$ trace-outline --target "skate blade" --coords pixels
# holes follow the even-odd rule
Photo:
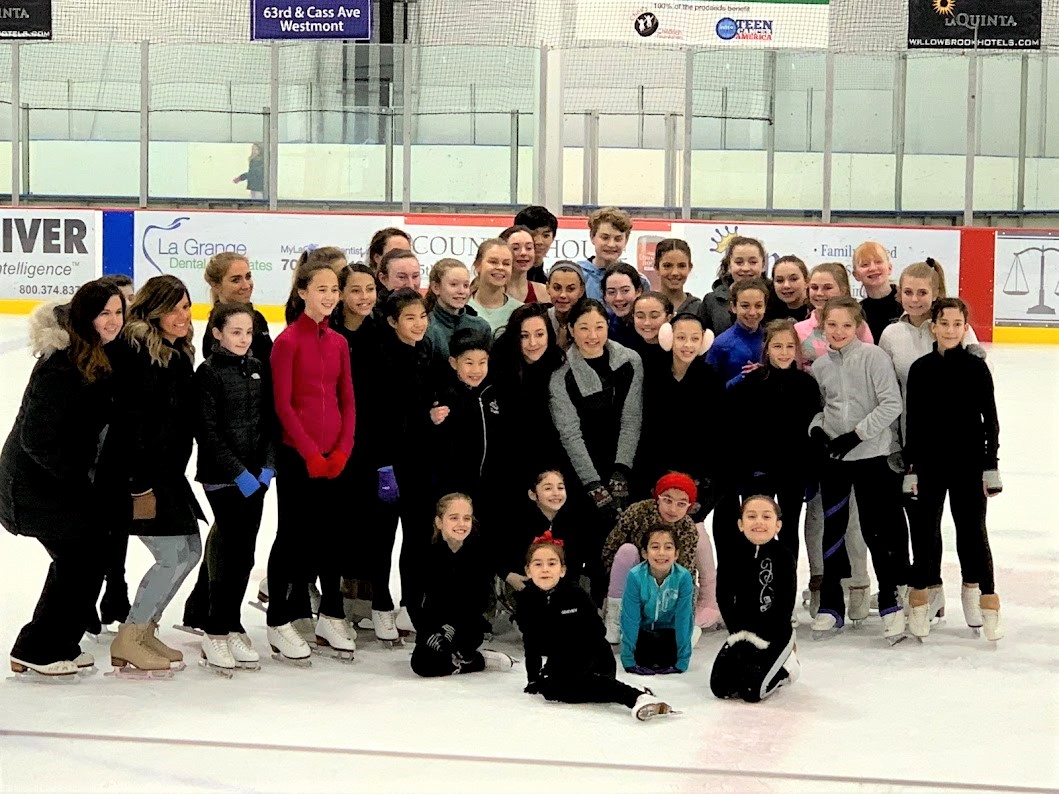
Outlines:
[[[812,639],[815,641],[820,641],[832,639],[840,633],[841,629],[836,627],[831,629],[823,630],[812,630]]]
[[[240,662],[236,661],[236,669],[249,672],[257,672],[261,670],[261,666],[259,662]]]
[[[902,635],[891,637],[884,637],[892,648],[908,638],[908,634],[900,634]]]
[[[277,649],[273,648],[273,652],[271,658],[276,661],[295,667],[303,668],[307,668],[311,667],[312,663],[311,659],[307,657],[303,658],[293,658],[287,657],[280,653]]]
[[[234,668],[226,668],[213,665],[204,658],[199,660],[199,665],[205,669],[227,679],[232,679],[234,676]]]
[[[257,609],[264,613],[267,613],[267,602],[257,601],[251,600],[247,602],[248,605]]]
[[[124,666],[116,666],[110,671],[103,675],[119,679],[132,680],[171,680],[174,676],[174,672],[172,669],[162,670],[140,670],[130,665]]]
[[[98,672],[98,668],[94,664],[82,667],[78,667],[77,674],[82,677],[90,677],[94,675]]]
[[[173,624],[173,628],[196,636],[204,636],[204,630],[185,624]]]
[[[14,680],[29,681],[43,683],[73,683],[79,679],[80,668],[70,672],[58,673],[44,673],[22,663],[12,660],[9,667],[14,674]]]
[[[982,636],[981,627],[969,627],[974,638],[979,638]]]
[[[637,710],[636,717],[639,721],[647,721],[656,717],[661,716],[675,715],[682,713],[672,709],[667,703],[655,703],[646,705]]]
[[[174,673],[180,672],[185,670],[187,666],[185,661],[181,661],[177,662],[170,662],[170,671]]]
[[[328,658],[347,663],[353,663],[355,651],[338,649],[328,645],[325,641],[320,640],[318,645],[311,648],[312,653]]]

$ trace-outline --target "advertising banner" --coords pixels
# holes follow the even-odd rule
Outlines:
[[[909,0],[908,29],[908,49],[945,49],[1040,50],[1042,6],[1041,0]]]
[[[0,39],[27,40],[52,40],[52,0],[8,0],[0,5]]]
[[[99,243],[99,231],[102,213],[89,211],[35,210],[0,209],[0,300],[63,300],[71,297],[80,285],[101,275],[102,258]]]
[[[211,256],[226,250],[247,255],[255,281],[254,302],[264,305],[284,305],[288,297],[295,264],[305,247],[331,245],[345,249],[350,261],[363,260],[372,234],[378,229],[388,226],[402,226],[404,216],[311,215],[276,213],[251,213],[149,211],[135,213],[134,236],[134,279],[138,288],[150,277],[161,274],[177,275],[188,286],[193,302],[205,302],[208,292],[202,271]]]
[[[829,23],[829,0],[744,0],[740,3],[721,0],[663,0],[643,2],[639,0],[616,0],[603,6],[581,0],[577,5],[577,37],[586,41],[647,42],[693,46],[724,46],[766,48],[798,48],[819,49],[828,47]]]
[[[371,0],[251,0],[251,40],[301,39],[332,39],[369,40],[371,36]]]
[[[1056,314],[1059,303],[1059,231],[998,231],[995,238],[994,277],[994,325],[1000,327],[1059,328],[1059,319]]]

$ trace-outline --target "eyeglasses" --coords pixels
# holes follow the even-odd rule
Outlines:
[[[683,510],[690,508],[690,502],[686,500],[675,500],[668,496],[663,495],[659,497],[659,501],[668,507],[671,507]]]

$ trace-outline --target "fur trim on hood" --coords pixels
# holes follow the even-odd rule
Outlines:
[[[69,309],[68,304],[61,304],[57,302],[47,302],[36,308],[31,314],[29,320],[29,334],[30,346],[34,356],[45,359],[55,352],[67,349],[70,344],[70,336],[65,327]]]

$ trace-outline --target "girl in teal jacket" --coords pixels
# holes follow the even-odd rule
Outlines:
[[[644,675],[686,672],[691,658],[694,608],[694,582],[690,571],[676,563],[679,542],[672,528],[667,526],[658,526],[645,533],[641,543],[641,553],[645,560],[630,571],[623,594],[621,615],[622,631],[621,662],[627,672]]]

